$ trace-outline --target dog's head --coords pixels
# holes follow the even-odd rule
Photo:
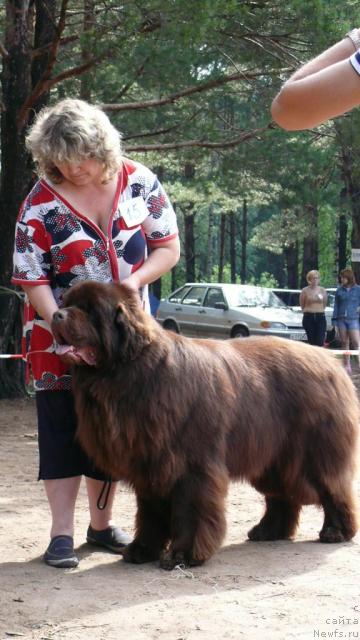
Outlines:
[[[80,355],[84,363],[96,367],[109,367],[113,363],[119,360],[123,362],[134,360],[151,341],[154,333],[154,328],[152,320],[141,308],[138,295],[123,285],[114,283],[104,284],[91,281],[87,281],[76,285],[67,292],[64,297],[63,307],[53,315],[52,326],[52,331],[56,341],[60,345],[73,347],[75,352]]]

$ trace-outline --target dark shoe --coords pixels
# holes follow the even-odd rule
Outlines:
[[[131,542],[131,537],[119,528],[115,526],[110,526],[103,530],[96,530],[89,526],[87,533],[87,542],[90,544],[99,546],[107,549],[115,553],[121,553],[125,546]]]
[[[45,553],[44,558],[45,563],[51,566],[62,568],[73,568],[78,566],[79,561],[74,552],[73,539],[71,536],[65,535],[58,535],[52,539]]]

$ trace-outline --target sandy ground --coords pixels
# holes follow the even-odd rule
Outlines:
[[[190,571],[177,569],[170,573],[161,570],[154,564],[136,566],[125,564],[118,556],[95,550],[84,542],[88,523],[85,492],[83,485],[77,505],[75,542],[80,560],[79,568],[66,570],[50,568],[43,563],[42,556],[48,542],[50,518],[42,484],[37,482],[37,451],[34,400],[0,401],[1,464],[0,473],[0,640],[17,637],[35,640],[148,640],[273,639],[352,638],[360,637],[360,590],[359,567],[360,535],[349,544],[325,545],[315,542],[322,523],[322,513],[310,506],[303,510],[298,534],[295,542],[253,543],[247,541],[247,531],[259,518],[262,512],[262,500],[250,487],[238,484],[232,486],[228,500],[228,533],[221,550],[206,564]],[[115,513],[117,522],[131,533],[135,506],[133,494],[123,487],[117,496]]]

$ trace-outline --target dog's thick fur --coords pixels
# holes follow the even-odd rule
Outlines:
[[[140,308],[136,295],[120,285],[86,282],[72,288],[65,296],[65,308],[53,316],[53,331],[59,343],[74,345],[78,350],[91,348],[93,364],[74,367],[73,385],[79,422],[78,436],[84,448],[99,467],[116,478],[125,480],[134,487],[137,497],[136,536],[123,554],[126,561],[138,563],[160,559],[161,568],[171,569],[178,564],[193,565],[202,563],[219,548],[225,533],[224,506],[229,480],[246,480],[265,496],[266,510],[261,520],[248,534],[251,540],[287,539],[294,535],[302,505],[320,504],[324,511],[324,523],[319,535],[322,542],[339,542],[352,539],[357,529],[356,507],[353,492],[359,412],[358,402],[352,383],[335,358],[323,349],[276,338],[253,338],[222,341],[189,339],[164,330]]]

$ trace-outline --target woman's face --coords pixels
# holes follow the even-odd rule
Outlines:
[[[344,286],[348,285],[348,280],[347,276],[343,275],[342,275],[340,279],[343,286],[344,284]]]
[[[319,285],[320,281],[320,276],[316,275],[312,275],[310,279],[310,285],[315,286]]]
[[[86,186],[90,184],[101,184],[104,170],[102,163],[95,159],[91,158],[87,158],[73,162],[64,162],[55,164],[56,167],[60,172],[65,180],[75,186],[80,187]]]

